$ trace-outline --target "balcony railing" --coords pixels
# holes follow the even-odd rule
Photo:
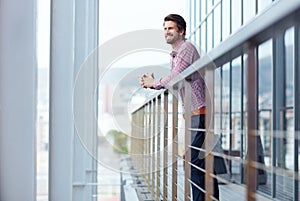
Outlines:
[[[191,149],[197,149],[206,152],[205,169],[198,169],[206,174],[205,190],[200,188],[206,195],[206,200],[216,200],[213,196],[212,178],[217,178],[219,182],[226,184],[221,190],[227,189],[229,193],[228,198],[233,198],[235,194],[242,194],[246,200],[255,200],[261,197],[268,199],[288,199],[299,200],[299,185],[298,136],[300,124],[299,105],[300,86],[299,81],[300,77],[300,30],[299,26],[300,12],[300,1],[296,0],[277,1],[273,6],[266,10],[217,47],[197,61],[189,68],[169,84],[169,88],[156,95],[132,113],[131,156],[135,167],[146,183],[153,199],[158,200],[191,200],[190,186],[192,182],[190,178],[191,170],[190,155]],[[292,107],[279,108],[278,101],[279,97],[275,95],[271,96],[273,104],[271,109],[260,109],[258,103],[258,63],[257,53],[258,46],[267,40],[272,39],[275,44],[282,40],[285,31],[290,27],[294,27],[294,68],[294,103]],[[216,71],[224,65],[231,62],[238,57],[241,57],[241,68],[245,69],[245,75],[242,81],[246,86],[241,87],[242,101],[240,112],[233,112],[231,106],[228,113],[217,111],[216,106],[226,99],[225,98],[217,99],[216,81],[217,77]],[[205,147],[210,147],[211,149],[200,149],[191,146],[191,131],[196,129],[191,127],[189,77],[196,72],[203,74],[206,85],[206,100],[206,134]],[[228,177],[213,173],[213,165],[216,156],[226,161]],[[284,56],[279,54],[284,46],[274,45],[273,49],[274,73],[280,60],[284,60]],[[182,118],[180,101],[178,92],[181,86],[185,86],[185,119]],[[285,163],[287,142],[292,142],[289,150],[293,155],[290,160],[291,164],[288,168]],[[225,119],[222,115],[227,115],[229,127],[217,126],[217,123]],[[289,110],[293,112],[293,123],[289,125],[292,131],[287,128]],[[232,122],[233,118],[239,121],[240,127],[234,128]],[[227,101],[232,105],[232,96],[230,95]],[[219,146],[219,142],[224,149],[212,149]],[[286,181],[286,189],[279,187]],[[234,170],[236,163],[239,170],[237,174]],[[222,197],[226,194],[220,194],[221,200],[227,200]],[[224,143],[224,136],[229,141]],[[277,75],[272,75],[275,81]],[[240,187],[245,190],[243,194]],[[272,87],[277,86],[274,82]],[[228,146],[223,145],[228,142]]]

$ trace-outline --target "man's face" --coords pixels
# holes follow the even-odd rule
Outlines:
[[[182,40],[183,30],[181,31],[178,30],[177,23],[172,21],[165,21],[164,24],[164,28],[165,38],[167,43],[172,45],[176,43],[177,42]]]

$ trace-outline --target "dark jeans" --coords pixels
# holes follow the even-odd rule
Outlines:
[[[191,180],[202,189],[205,189],[205,173],[192,166],[191,167]],[[200,168],[205,169],[205,157],[205,153],[201,153],[199,156],[199,150],[191,149],[191,163]],[[191,141],[192,143],[191,145],[195,147],[202,148],[204,147],[205,133],[206,132],[198,131],[192,131],[192,137]],[[192,128],[205,128],[205,115],[195,115],[197,116],[192,116],[191,122],[192,126]],[[205,199],[205,195],[202,191],[198,189],[198,187],[192,184],[192,189],[193,201],[204,201]],[[214,197],[218,199],[219,199],[219,191],[217,179],[214,178],[213,184],[214,190]],[[214,169],[214,173],[215,175],[215,171]]]

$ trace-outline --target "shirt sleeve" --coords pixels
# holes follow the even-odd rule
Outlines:
[[[193,60],[194,50],[190,50],[187,48],[186,48],[179,53],[176,56],[173,60],[173,62],[175,62],[174,66],[171,70],[171,73],[167,76],[158,80],[155,80],[153,86],[154,89],[158,89],[166,88],[169,82],[177,76],[193,63]]]

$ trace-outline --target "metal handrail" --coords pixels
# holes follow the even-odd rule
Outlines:
[[[158,113],[154,108],[159,99],[163,100],[160,109],[166,109],[168,102],[168,92],[177,93],[178,85],[185,82],[193,73],[198,72],[204,73],[208,70],[213,70],[220,67],[226,63],[243,54],[248,52],[252,54],[249,59],[249,65],[255,65],[255,47],[262,43],[268,39],[273,37],[277,30],[281,30],[286,29],[293,25],[299,26],[297,21],[300,15],[300,0],[291,0],[289,1],[275,1],[272,6],[262,12],[259,16],[255,18],[224,41],[217,47],[207,54],[203,56],[173,80],[169,84],[168,88],[155,95],[144,104],[132,112],[133,119],[139,122],[140,128],[134,128],[131,135],[136,136],[145,137],[145,142],[140,142],[141,147],[139,151],[142,154],[154,154],[154,158],[151,159],[145,158],[141,161],[135,161],[147,181],[153,196],[158,200],[162,198],[165,200],[169,199],[168,188],[172,186],[172,200],[179,199],[177,189],[178,185],[177,176],[179,170],[177,162],[179,156],[178,151],[178,147],[179,143],[177,139],[178,135],[178,114],[177,112],[178,104],[177,100],[173,101],[172,118],[173,123],[171,128],[168,124],[170,120],[168,117],[170,112],[163,113],[163,112]],[[209,152],[208,156],[218,156],[232,161],[236,161],[245,166],[248,170],[245,179],[254,178],[252,182],[249,179],[247,185],[247,200],[255,200],[255,194],[257,186],[256,179],[256,173],[257,169],[271,172],[277,175],[282,175],[282,169],[273,166],[269,168],[256,160],[257,153],[251,155],[245,159],[219,153],[215,152]],[[249,129],[240,131],[247,135],[248,141],[247,152],[251,151],[248,146],[257,144],[256,140],[259,135],[257,131],[253,130],[254,126]],[[157,127],[163,128],[162,138],[152,134]],[[169,152],[166,142],[172,134],[172,152]],[[186,184],[184,187],[185,195],[184,199],[188,201],[191,196]],[[170,175],[168,165],[172,164],[172,173],[171,184],[167,181],[166,176]],[[165,143],[161,153],[155,144],[156,142]],[[188,159],[182,161],[186,164],[185,171],[188,171],[191,165]],[[217,177],[210,170],[206,170],[208,177]],[[161,188],[158,188],[158,178],[163,179]],[[163,123],[154,121],[159,117],[164,119]],[[185,144],[186,151],[195,147]],[[204,192],[211,193],[212,189],[208,186]],[[252,118],[254,113],[249,113],[247,118]],[[185,176],[185,180],[189,185],[191,181]],[[293,177],[298,182],[299,178],[298,174]],[[214,159],[205,160],[212,164]],[[190,132],[193,129],[188,127],[185,130]],[[133,146],[132,149],[136,150],[139,148]],[[144,116],[146,112],[150,114],[146,117]],[[257,120],[258,116],[255,116],[253,121]],[[164,166],[154,166],[161,163]],[[294,192],[296,198],[299,192]],[[257,107],[256,115],[260,112]],[[160,175],[158,172],[163,171],[164,173]],[[206,130],[211,133],[211,128]],[[172,156],[170,161],[168,154]],[[208,196],[207,199],[214,199]],[[155,181],[150,183],[150,180]]]

